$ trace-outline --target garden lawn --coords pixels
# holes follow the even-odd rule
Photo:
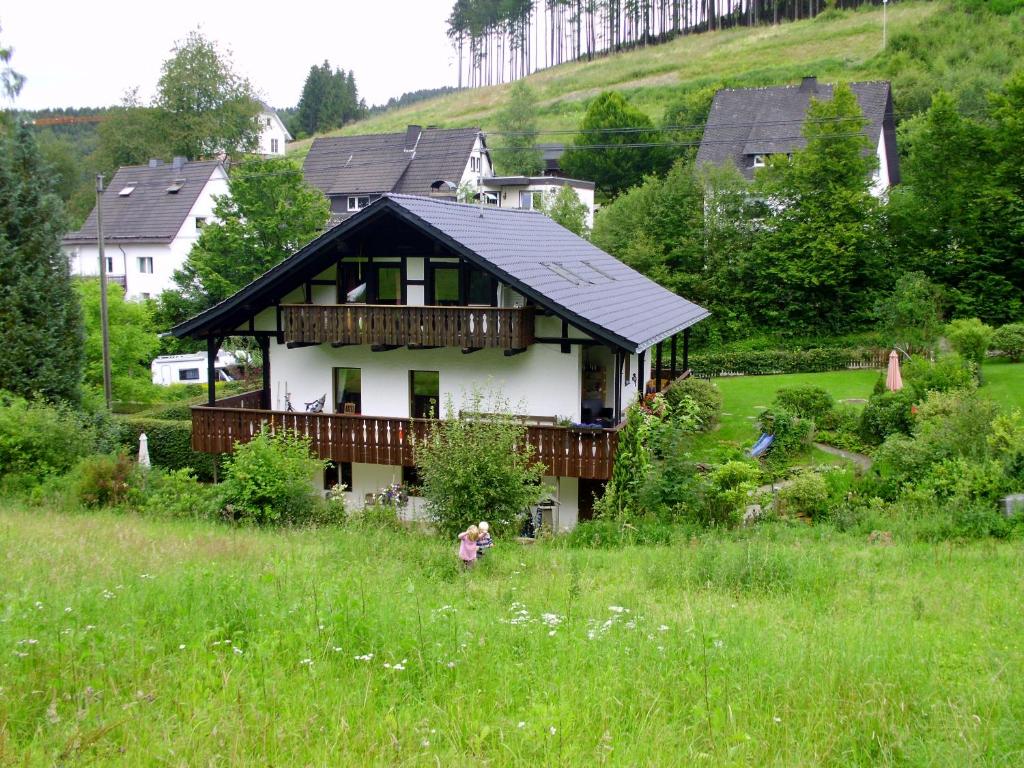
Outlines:
[[[62,515],[7,505],[0,507],[0,765],[316,765],[499,765],[1018,766],[1024,762],[1024,620],[1024,549],[1020,542],[878,546],[822,528],[772,526],[660,547],[596,551],[500,542],[476,570],[461,572],[452,545],[415,534],[350,530],[253,531],[193,522],[166,522],[96,513]]]
[[[784,387],[807,386],[821,387],[830,393],[837,402],[848,399],[868,399],[881,372],[873,370],[856,370],[816,373],[730,377],[713,379],[723,397],[722,416],[719,428],[711,433],[700,435],[695,442],[694,452],[698,458],[712,458],[717,449],[724,447],[746,450],[753,446],[759,434],[756,425],[760,413],[771,406],[777,391]],[[812,458],[833,461],[835,457],[816,451]]]
[[[1007,409],[1024,409],[1024,363],[993,362],[983,365],[984,386],[980,389],[982,393]]]

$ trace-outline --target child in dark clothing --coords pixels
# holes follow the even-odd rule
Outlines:
[[[482,558],[488,549],[493,546],[493,541],[489,533],[489,524],[485,521],[481,521],[477,527],[479,531],[479,537],[476,542],[478,550],[477,557]]]

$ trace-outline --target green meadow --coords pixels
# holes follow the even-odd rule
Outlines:
[[[0,509],[0,765],[208,765],[501,765],[1016,766],[1024,762],[1024,610],[1024,548],[1017,542],[876,545],[825,526],[770,524],[752,530],[685,538],[670,546],[598,550],[568,549],[563,541],[526,546],[504,540],[470,573],[456,566],[454,547],[414,532],[348,529],[258,530],[103,513],[63,514],[6,502]]]

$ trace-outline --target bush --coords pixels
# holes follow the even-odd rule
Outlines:
[[[801,472],[794,477],[787,486],[783,487],[779,492],[780,511],[790,515],[809,517],[816,520],[826,512],[829,499],[829,489],[824,478],[820,474],[813,472]]]
[[[446,403],[446,419],[434,422],[426,438],[416,443],[415,458],[429,512],[441,534],[452,539],[468,526],[482,520],[490,521],[495,537],[518,534],[524,511],[540,499],[543,492],[540,482],[544,466],[536,462],[526,443],[526,426],[512,415],[512,409],[498,393],[485,394],[478,391],[470,394],[464,411],[469,417],[461,419],[451,400]]]
[[[916,399],[912,391],[904,390],[899,392],[884,392],[872,396],[861,414],[860,427],[861,436],[869,443],[878,445],[891,435],[900,434],[910,435],[914,422],[913,407]]]
[[[712,382],[691,376],[687,378],[676,380],[663,393],[664,398],[673,409],[678,407],[683,398],[688,397],[696,404],[700,430],[707,432],[715,428],[719,423],[722,406],[722,397],[720,391]]]
[[[1024,323],[1012,323],[1000,327],[993,333],[989,348],[994,350],[1009,358],[1014,362],[1019,362],[1024,355]]]
[[[957,354],[942,355],[934,362],[922,357],[913,358],[902,367],[902,374],[905,386],[913,391],[915,399],[923,400],[929,391],[946,391],[970,388],[975,386],[974,376]]]
[[[92,451],[96,443],[96,432],[89,423],[69,408],[41,403],[32,403],[20,397],[0,392],[0,477],[18,475],[25,479],[25,484],[30,486],[48,477],[63,474],[72,468],[78,460]]]
[[[225,460],[222,491],[226,514],[232,519],[259,525],[274,523],[297,524],[307,522],[313,512],[317,496],[313,482],[313,476],[324,468],[325,462],[313,457],[310,451],[310,440],[286,430],[271,433],[264,429],[248,443],[237,445],[233,454]]]
[[[134,417],[117,417],[116,421],[121,427],[120,433],[121,444],[125,450],[134,455],[138,451],[140,434],[146,433],[148,441],[148,447],[152,464],[167,470],[192,469],[200,481],[212,481],[214,455],[195,451],[191,447],[192,426],[190,421],[179,421]]]
[[[810,420],[801,418],[782,407],[762,412],[760,419],[760,427],[764,433],[774,435],[774,440],[767,454],[768,461],[775,466],[779,466],[804,449],[810,443],[814,430],[814,423]]]
[[[782,388],[777,391],[775,404],[799,417],[812,419],[818,421],[832,410],[834,406],[834,401],[830,393],[819,387],[808,385]]]
[[[760,471],[756,465],[745,461],[730,461],[717,468],[709,475],[705,488],[705,503],[693,511],[699,523],[715,525],[733,525],[738,521],[747,505],[753,502],[752,495],[756,489]]]
[[[84,506],[95,507],[116,507],[127,501],[134,487],[139,486],[141,479],[137,473],[136,467],[129,457],[123,453],[90,456],[82,459],[75,467],[72,477],[72,487],[75,498]]]
[[[147,493],[140,505],[140,512],[150,516],[192,519],[214,519],[218,517],[222,506],[220,487],[200,484],[192,470],[186,468],[164,472],[154,468],[148,471],[149,477]]]
[[[953,347],[966,361],[975,365],[980,370],[994,333],[993,329],[976,318],[954,320],[946,326],[945,333]]]

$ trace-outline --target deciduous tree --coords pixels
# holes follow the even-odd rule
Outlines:
[[[587,216],[588,210],[587,206],[572,187],[565,185],[556,192],[549,192],[542,195],[539,202],[539,210],[557,223],[574,233],[582,237],[588,236]]]
[[[503,107],[496,116],[496,123],[501,136],[495,147],[495,163],[500,174],[530,176],[540,174],[543,169],[543,157],[541,151],[536,149],[537,135],[536,117],[537,111],[537,101],[534,92],[524,81],[520,80],[513,84]]]

